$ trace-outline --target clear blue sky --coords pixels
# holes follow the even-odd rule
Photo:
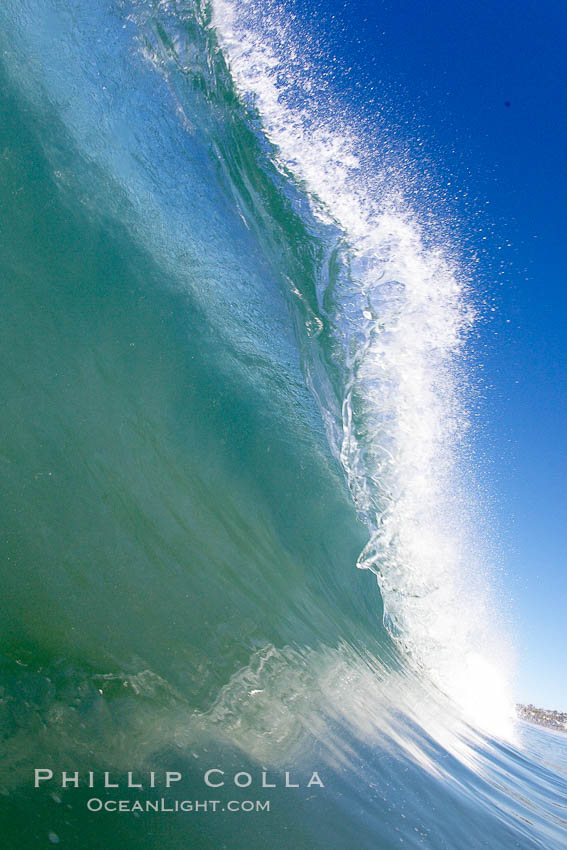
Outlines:
[[[343,79],[348,90],[356,79],[376,85],[377,102],[389,103],[389,120],[400,123],[401,134],[411,140],[420,135],[441,182],[451,179],[452,207],[473,248],[482,251],[478,282],[496,308],[481,331],[480,347],[488,393],[480,412],[487,440],[492,492],[496,497],[496,532],[502,543],[503,587],[515,619],[519,700],[567,710],[567,92],[567,7],[558,0],[510,0],[465,2],[453,0],[321,0],[314,24],[323,28],[332,52],[354,71]],[[313,0],[295,0],[300,15],[313,16]],[[358,89],[362,103],[368,96],[367,85]]]

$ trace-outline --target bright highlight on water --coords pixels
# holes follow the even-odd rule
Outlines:
[[[369,135],[353,104],[339,100],[312,31],[278,4],[32,0],[24,4],[7,1],[0,10],[2,95],[0,158],[3,379],[2,447],[3,587],[0,714],[3,737],[0,780],[6,846],[364,848],[560,848],[565,840],[564,804],[567,751],[562,736],[515,723],[510,695],[510,650],[495,602],[470,444],[468,341],[476,319],[474,282],[462,268],[451,245],[413,203],[418,178],[383,128]]]

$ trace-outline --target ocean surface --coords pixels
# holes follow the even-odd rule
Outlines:
[[[250,850],[254,848],[430,848],[434,850],[558,850],[567,846],[567,736],[515,722],[510,686],[511,651],[495,600],[470,428],[471,338],[479,309],[473,279],[428,208],[418,170],[378,118],[373,125],[337,91],[320,36],[280,4],[214,0],[4,0],[0,7],[0,173],[1,379],[0,846],[9,850],[40,847]],[[94,811],[92,802],[219,799],[217,811]],[[62,788],[61,772],[79,773],[79,787]],[[269,801],[269,810],[247,810],[241,801]],[[224,782],[219,788],[203,783],[207,769]],[[34,788],[35,769],[54,773]],[[183,777],[167,789],[165,770]]]

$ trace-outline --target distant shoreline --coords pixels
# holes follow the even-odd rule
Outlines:
[[[518,718],[556,731],[567,733],[567,713],[557,711],[538,708],[531,704],[527,705],[517,704],[516,709]]]

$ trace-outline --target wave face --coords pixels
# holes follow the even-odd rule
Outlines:
[[[481,542],[468,434],[466,345],[474,320],[473,294],[453,252],[419,208],[420,181],[383,126],[373,134],[333,89],[331,72],[312,32],[277,4],[44,0],[6,1],[0,9],[2,127],[0,149],[2,320],[3,595],[0,669],[1,785],[7,846],[36,847],[51,841],[78,847],[296,847],[560,848],[565,840],[564,804],[567,751],[561,737],[512,724],[508,684],[509,657],[490,601],[488,564]],[[88,811],[92,788],[32,788],[34,767],[126,777],[176,769],[185,776],[184,797],[206,798],[203,774],[208,768],[276,777],[275,789],[230,787],[232,799],[271,798],[271,812],[125,815]],[[285,788],[285,771],[300,779],[298,788]],[[306,787],[315,770],[326,787]]]

